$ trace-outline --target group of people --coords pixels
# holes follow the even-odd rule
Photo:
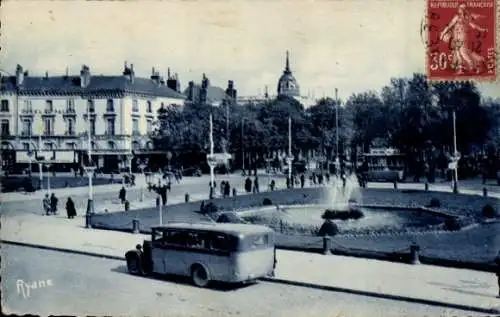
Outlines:
[[[252,184],[252,181],[250,177],[247,177],[245,181],[245,191],[248,193],[252,192],[253,193],[259,193],[259,181],[258,176],[255,176]]]
[[[49,198],[49,194],[46,194],[45,197],[42,202],[44,213],[44,215],[54,215],[58,214],[57,205],[58,207],[58,198],[54,195],[56,194],[52,193]],[[66,204],[66,210],[68,219],[72,219],[77,215],[75,205],[71,197],[68,197]]]

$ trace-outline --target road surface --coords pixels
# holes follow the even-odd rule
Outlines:
[[[184,279],[167,279],[138,277],[127,274],[124,261],[112,260],[3,244],[2,249],[2,304],[4,313],[48,315],[70,315],[185,316],[359,316],[465,316],[470,315],[479,316],[478,313],[448,309],[444,307],[433,306],[320,290],[261,281],[244,287],[220,286],[209,289],[202,289],[192,286]],[[36,284],[36,289],[27,290],[26,284],[31,285]]]

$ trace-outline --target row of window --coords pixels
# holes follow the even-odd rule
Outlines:
[[[54,135],[54,118],[44,118],[44,135],[51,136],[49,135]],[[33,135],[32,130],[32,119],[24,119],[22,123],[22,136],[28,136]],[[72,136],[76,135],[75,128],[75,119],[71,118],[66,118],[66,130],[65,135]],[[108,118],[106,121],[106,135],[115,135],[115,118]],[[9,120],[2,120],[2,135],[9,135]],[[132,119],[132,126],[133,134],[138,135],[139,133],[139,119]],[[96,123],[94,118],[90,118],[89,129],[91,134],[94,135],[96,134]],[[147,120],[147,129],[148,133],[152,131],[153,127],[152,120]]]
[[[66,101],[66,112],[75,112],[75,102],[72,98]],[[106,103],[106,112],[115,112],[114,100],[109,98]],[[9,100],[3,99],[1,101],[1,105],[0,112],[9,112]],[[32,112],[32,100],[24,100],[24,112]],[[95,107],[94,100],[87,100],[87,108],[88,112],[93,113],[95,112]],[[46,100],[45,105],[45,112],[53,112],[53,100]],[[138,100],[134,99],[132,102],[132,112],[139,112]],[[146,110],[148,113],[152,113],[152,102],[148,100]]]
[[[179,247],[183,248],[204,250],[221,251],[234,251],[237,247],[237,238],[222,233],[212,232],[202,232],[178,230],[159,231],[155,230],[153,234],[153,244],[157,247]]]
[[[43,149],[46,150],[51,151],[56,149],[54,143],[50,142],[46,142],[43,146],[44,146]],[[74,142],[67,142],[66,144],[66,148],[72,150],[76,150],[78,145]],[[33,147],[30,148],[30,143],[24,141],[23,146],[23,150],[27,151],[32,150],[36,149]],[[112,149],[110,150],[116,149],[116,143],[112,141],[108,141],[108,149]],[[97,149],[97,145],[93,142],[92,143],[92,149]]]

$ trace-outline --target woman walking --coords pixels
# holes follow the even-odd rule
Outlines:
[[[68,197],[68,199],[66,203],[66,207],[67,215],[68,219],[73,219],[76,215],[76,211],[74,203],[70,197]]]

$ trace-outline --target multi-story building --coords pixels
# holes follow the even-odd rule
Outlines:
[[[177,75],[171,76],[170,71],[166,82],[154,68],[150,78],[136,77],[132,63],[129,67],[125,61],[123,73],[118,76],[92,76],[89,67],[83,65],[79,76],[54,76],[32,77],[18,64],[14,75],[1,78],[0,94],[1,106],[0,110],[2,149],[2,168],[20,170],[35,162],[35,157],[45,156],[45,160],[51,159],[56,170],[69,170],[87,163],[88,135],[91,134],[92,161],[105,172],[130,167],[135,170],[138,163],[137,157],[150,157],[153,153],[153,145],[148,135],[153,129],[159,108],[170,104],[183,105],[186,98],[181,93]]]

